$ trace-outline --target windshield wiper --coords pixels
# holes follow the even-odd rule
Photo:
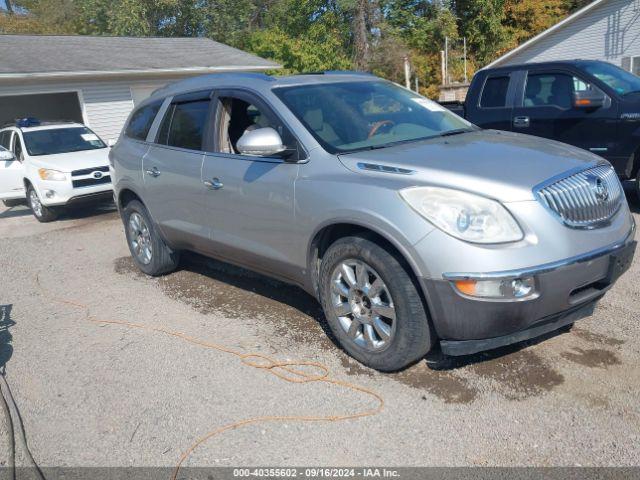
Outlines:
[[[640,93],[640,90],[632,90],[634,91],[630,91],[623,94],[623,96],[627,96],[632,94],[636,94]]]
[[[464,128],[466,129],[456,129],[445,132],[442,133],[437,136],[439,137],[444,137],[468,133],[474,130],[468,129]]]

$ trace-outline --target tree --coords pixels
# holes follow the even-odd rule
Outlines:
[[[506,17],[505,12],[505,0],[455,0],[454,5],[459,27],[460,35],[467,38],[467,42],[474,57],[481,64],[485,64],[506,50],[509,43],[509,31],[504,22]]]

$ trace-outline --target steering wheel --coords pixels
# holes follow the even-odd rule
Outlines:
[[[383,120],[381,121],[375,122],[372,126],[368,134],[368,138],[370,138],[377,134],[381,127],[387,125],[391,126],[395,126],[395,122],[391,120]]]

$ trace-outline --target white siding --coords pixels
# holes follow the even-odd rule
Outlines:
[[[504,65],[555,60],[586,59],[605,60],[620,66],[624,57],[640,56],[640,0],[607,0],[555,31],[550,33],[534,43],[502,61],[497,62],[497,65]]]
[[[103,84],[99,85],[91,85],[82,88],[82,95],[85,107],[85,113],[90,127],[101,137],[106,140],[115,139],[119,136],[120,131],[133,107],[133,103],[129,86],[125,84]]]

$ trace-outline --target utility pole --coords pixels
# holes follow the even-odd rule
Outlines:
[[[415,89],[416,93],[419,93],[419,80],[417,75],[416,74],[415,81]]]
[[[405,85],[407,89],[411,89],[410,76],[410,65],[408,56],[404,56],[404,65],[405,81]]]
[[[449,80],[448,61],[448,51],[449,47],[448,44],[448,37],[445,37],[445,55],[444,53],[445,61],[445,77],[444,84],[445,86],[449,84]]]
[[[466,37],[463,37],[464,47],[464,82],[467,83],[468,83],[467,67],[467,50]]]
[[[442,85],[446,85],[446,77],[445,58],[445,51],[441,49],[440,53],[441,59],[441,71]]]

